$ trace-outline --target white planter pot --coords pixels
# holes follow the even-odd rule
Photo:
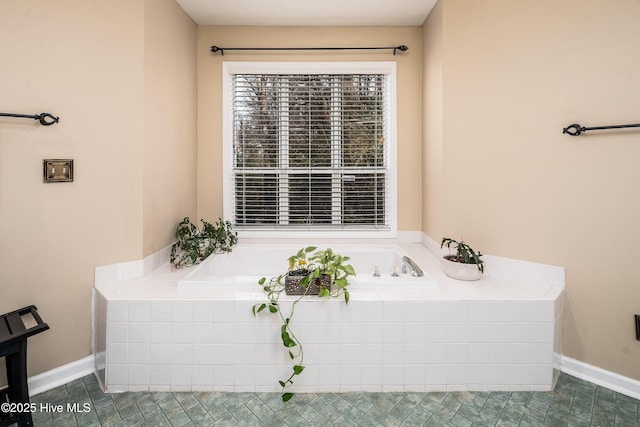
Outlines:
[[[469,281],[478,280],[482,277],[483,272],[479,270],[477,264],[467,264],[451,261],[446,256],[442,258],[442,267],[444,272],[450,277],[460,280],[465,280]]]

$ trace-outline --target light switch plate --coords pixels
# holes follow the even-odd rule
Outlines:
[[[44,179],[44,183],[61,182],[73,182],[73,159],[43,159]]]

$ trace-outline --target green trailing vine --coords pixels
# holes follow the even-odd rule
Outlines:
[[[174,268],[178,269],[194,265],[199,263],[210,255],[215,252],[230,252],[232,248],[237,242],[237,233],[233,231],[233,225],[228,221],[224,221],[220,218],[218,222],[212,224],[201,218],[202,228],[199,228],[190,221],[189,217],[185,217],[178,225],[176,231],[176,242],[172,244],[170,256],[170,262]]]
[[[299,250],[296,254],[288,258],[289,268],[287,272],[268,280],[263,276],[258,283],[266,293],[268,301],[260,304],[256,304],[251,308],[254,316],[264,311],[279,316],[282,322],[280,329],[281,341],[293,363],[292,370],[288,378],[277,381],[282,390],[281,396],[284,403],[293,397],[294,393],[286,391],[288,387],[294,384],[294,377],[301,374],[304,370],[304,352],[302,344],[291,329],[291,322],[298,302],[308,295],[311,284],[327,275],[331,278],[332,287],[320,287],[319,297],[344,297],[345,304],[348,304],[350,295],[347,289],[349,276],[355,276],[355,271],[352,265],[345,263],[351,258],[337,254],[331,248],[317,251],[313,245]],[[279,299],[286,287],[285,283],[287,275],[296,276],[303,276],[300,282],[305,291],[293,301],[289,310],[285,313]]]

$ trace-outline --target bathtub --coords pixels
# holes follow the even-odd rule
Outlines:
[[[262,277],[273,278],[287,271],[288,265],[287,259],[298,252],[301,246],[288,244],[246,244],[233,247],[232,253],[213,254],[178,283],[178,288],[203,288],[230,285],[237,287],[256,287],[258,280]],[[438,284],[433,278],[424,272],[424,268],[419,266],[422,276],[414,277],[403,258],[409,255],[398,245],[387,244],[370,246],[342,244],[329,246],[334,252],[351,258],[348,262],[356,270],[356,277],[349,277],[350,287],[356,289],[377,288],[384,287],[398,290],[425,289],[437,288]],[[374,269],[380,273],[374,276]],[[318,246],[320,250],[328,246]],[[396,275],[391,274],[395,271]]]
[[[417,242],[323,243],[308,242],[350,256],[357,275],[349,287],[351,296],[348,305],[340,298],[306,298],[299,303],[292,326],[305,347],[305,370],[291,390],[295,392],[506,391],[551,391],[557,378],[558,356],[561,352],[564,281],[554,278],[555,267],[524,264],[518,269],[525,275],[497,274],[505,259],[488,258],[483,278],[476,282],[455,281],[442,272],[435,242],[434,251]],[[231,254],[216,254],[197,266],[174,271],[168,263],[168,252],[158,255],[158,265],[148,272],[141,261],[96,268],[93,341],[97,376],[105,392],[150,391],[205,391],[280,392],[278,381],[291,371],[291,362],[281,340],[279,318],[263,312],[254,317],[251,307],[266,300],[265,292],[257,283],[258,278],[275,276],[287,270],[287,258],[306,244],[295,242],[262,243],[245,241],[236,246]],[[417,279],[407,274],[391,277],[391,266],[402,266],[402,256],[409,256],[425,273]],[[280,302],[287,308],[298,297],[282,295]],[[381,277],[372,277],[372,268],[380,265]]]

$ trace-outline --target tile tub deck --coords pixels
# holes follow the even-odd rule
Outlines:
[[[553,388],[559,372],[554,367],[554,354],[561,354],[561,341],[564,287],[556,284],[514,278],[492,273],[490,263],[483,278],[475,283],[451,280],[441,272],[438,259],[419,243],[402,243],[403,249],[439,283],[438,289],[406,289],[400,292],[391,288],[378,288],[374,291],[352,290],[350,303],[346,307],[343,300],[309,298],[299,303],[292,324],[305,349],[305,372],[299,376],[292,392],[381,392],[466,391],[545,391]],[[94,344],[99,379],[106,391],[216,391],[279,392],[278,380],[286,378],[291,369],[288,355],[280,340],[278,318],[266,314],[254,317],[250,309],[255,303],[267,301],[259,285],[252,289],[228,286],[205,289],[181,289],[176,285],[189,271],[172,271],[167,263],[144,276],[131,280],[96,283],[94,302]],[[282,297],[284,303],[294,297]]]

